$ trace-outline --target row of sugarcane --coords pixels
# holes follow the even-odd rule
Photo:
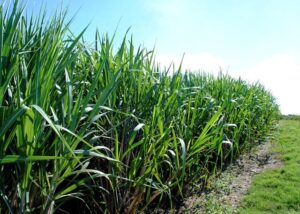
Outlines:
[[[74,213],[79,211],[83,213],[133,213],[156,207],[173,207],[186,193],[187,187],[204,181],[224,165],[233,161],[243,150],[268,135],[276,121],[279,111],[274,97],[258,83],[253,84],[221,74],[217,77],[203,73],[184,72],[181,68],[161,68],[155,61],[154,52],[141,47],[136,48],[131,38],[125,37],[117,49],[113,48],[113,40],[96,32],[93,46],[83,43],[84,30],[77,36],[70,31],[70,21],[66,20],[66,12],[58,12],[51,18],[47,18],[46,13],[42,12],[37,16],[28,17],[23,15],[26,8],[16,0],[10,7],[2,5],[0,11],[0,213],[56,213],[65,212]]]

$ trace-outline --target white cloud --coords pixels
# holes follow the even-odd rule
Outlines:
[[[200,54],[185,54],[183,62],[183,70],[199,71],[199,70],[211,73],[216,75],[221,69],[234,77],[240,77],[251,82],[260,82],[276,97],[282,113],[285,114],[300,114],[300,98],[299,94],[300,90],[300,64],[293,55],[283,54],[271,56],[263,60],[259,63],[251,68],[240,71],[228,70],[228,64],[220,57],[205,53]],[[172,61],[177,69],[183,56],[169,55],[158,55],[155,60],[161,64],[161,66],[168,67]]]
[[[253,82],[260,81],[266,88],[270,90],[277,99],[280,106],[283,114],[300,114],[300,96],[299,98],[300,86],[299,82],[300,80],[300,65],[294,56],[286,54],[281,54],[272,56],[264,60],[252,68],[244,71],[245,72],[234,73],[234,76],[240,75],[243,78]]]

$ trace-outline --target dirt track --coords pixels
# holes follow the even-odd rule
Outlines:
[[[255,151],[250,154],[244,154],[237,160],[235,164],[229,167],[223,172],[218,176],[211,179],[211,185],[206,192],[199,195],[193,195],[189,197],[185,200],[184,204],[177,213],[209,213],[212,211],[209,209],[215,209],[215,207],[219,207],[216,209],[224,209],[224,211],[234,212],[238,204],[243,197],[246,193],[251,183],[253,176],[266,170],[279,167],[282,165],[282,162],[277,158],[275,153],[272,153],[272,143],[265,143],[258,146]]]

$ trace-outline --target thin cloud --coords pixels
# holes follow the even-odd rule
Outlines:
[[[185,54],[183,60],[182,65],[182,69],[184,70],[188,70],[192,72],[202,71],[207,72],[209,72],[216,75],[219,73],[220,69],[225,70],[227,70],[227,66],[222,58],[206,53],[200,53],[198,54]],[[156,60],[162,67],[168,67],[172,62],[175,66],[175,68],[178,68],[182,60],[183,54],[182,56],[168,55],[157,55]]]

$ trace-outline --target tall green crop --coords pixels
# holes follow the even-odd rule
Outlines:
[[[154,63],[155,59],[154,53],[140,47],[136,49],[132,40],[127,41],[126,35],[117,50],[113,50],[113,40],[96,33],[95,47],[91,48],[82,42],[83,31],[78,35],[71,34],[65,12],[58,13],[48,20],[42,12],[39,17],[26,18],[23,14],[23,8],[16,0],[10,9],[0,9],[0,213],[24,213],[28,212],[49,213],[66,211],[73,212],[80,210],[84,212],[130,213],[150,207],[164,205],[172,206],[173,200],[184,195],[186,186],[193,182],[202,182],[219,167],[236,158],[244,146],[254,144],[256,140],[263,138],[273,126],[278,114],[278,108],[272,95],[259,84],[248,84],[241,79],[237,80],[225,75],[220,75],[216,78],[210,75],[185,72],[180,69],[171,75],[168,70],[162,70]]]

